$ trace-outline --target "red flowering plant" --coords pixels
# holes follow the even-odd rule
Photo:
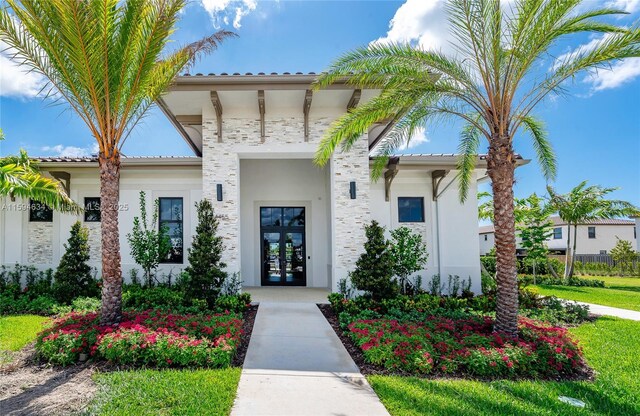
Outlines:
[[[544,378],[554,378],[576,374],[584,365],[580,349],[564,328],[548,326],[526,318],[520,319],[520,334],[518,339],[492,333],[493,319],[489,317],[472,316],[454,319],[438,316],[429,316],[418,322],[381,319],[356,320],[348,325],[348,334],[361,349],[367,362],[395,371],[416,374],[428,374],[432,373],[449,374],[453,373],[492,378],[500,377],[515,378],[521,377]]]
[[[54,364],[67,365],[78,361],[81,354],[98,359],[104,359],[118,364],[138,366],[145,365],[162,367],[171,366],[190,366],[223,367],[229,365],[240,337],[242,322],[235,314],[195,315],[182,315],[153,310],[139,312],[125,312],[121,323],[117,327],[99,326],[99,317],[97,313],[78,314],[72,313],[56,320],[51,327],[39,334],[36,344],[36,349],[41,357]]]

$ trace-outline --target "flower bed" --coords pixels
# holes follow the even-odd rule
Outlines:
[[[580,373],[585,366],[580,349],[564,328],[548,326],[526,318],[520,318],[520,336],[515,339],[492,333],[493,321],[491,317],[472,317],[461,319],[453,319],[437,316],[430,316],[419,322],[406,322],[390,319],[360,319],[349,323],[347,333],[363,352],[366,362],[384,367],[389,370],[414,374],[452,374],[491,378],[501,377],[512,378],[568,378]]]
[[[121,323],[116,327],[100,325],[98,313],[71,313],[54,321],[52,326],[39,334],[36,344],[36,349],[40,356],[52,363],[66,365],[79,361],[82,355],[96,359],[105,359],[116,364],[138,366],[175,367],[224,367],[230,364],[241,334],[242,321],[235,314],[195,315],[180,315],[159,311],[150,310],[141,312],[125,312]]]

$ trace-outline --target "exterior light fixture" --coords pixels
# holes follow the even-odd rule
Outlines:
[[[217,201],[222,201],[223,199],[223,197],[222,184],[217,184],[216,187]]]
[[[351,181],[350,184],[350,199],[356,199],[356,183],[355,181]]]

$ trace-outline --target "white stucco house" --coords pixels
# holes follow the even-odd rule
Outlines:
[[[588,222],[584,224],[579,224],[577,228],[577,239],[576,254],[592,255],[597,254],[608,254],[616,244],[618,239],[629,241],[635,247],[638,243],[638,232],[636,223],[632,220],[626,219],[605,219]],[[546,245],[549,250],[558,254],[565,254],[568,229],[567,224],[556,215],[549,218],[554,224],[552,236],[547,240]],[[494,247],[495,241],[493,225],[479,226],[480,255],[488,253]],[[520,240],[517,238],[518,249],[520,249]],[[571,237],[573,242],[573,228],[571,228]]]
[[[336,289],[338,280],[352,270],[365,241],[364,226],[374,219],[389,229],[405,224],[423,235],[430,255],[426,269],[421,273],[427,282],[432,275],[471,277],[475,293],[480,293],[479,249],[477,230],[476,186],[472,186],[466,203],[459,203],[456,174],[456,155],[428,154],[401,155],[391,160],[381,181],[370,181],[371,154],[390,129],[389,121],[374,125],[348,152],[337,152],[326,167],[315,166],[312,159],[325,129],[340,115],[380,93],[376,90],[358,90],[346,84],[337,84],[323,91],[311,92],[314,74],[182,75],[157,104],[193,150],[193,157],[123,157],[120,191],[120,239],[125,280],[129,270],[135,267],[125,235],[131,230],[133,217],[139,214],[138,194],[144,189],[150,206],[153,200],[160,199],[160,221],[170,227],[174,249],[160,271],[176,274],[184,267],[196,224],[195,202],[205,197],[212,201],[220,222],[219,231],[225,240],[224,258],[229,272],[239,272],[246,286],[289,285]],[[91,260],[94,267],[100,265],[99,182],[97,162],[94,158],[40,158],[42,170],[61,180],[73,199],[88,207],[80,217],[37,209],[18,209],[19,202],[4,201],[5,207],[0,213],[0,264],[22,263],[54,268],[60,260],[71,224],[79,218],[90,228]],[[486,177],[486,162],[479,156],[474,182]],[[154,154],[153,138],[148,138],[148,154]]]

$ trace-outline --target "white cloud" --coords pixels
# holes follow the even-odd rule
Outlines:
[[[257,8],[257,0],[201,0],[202,7],[208,12],[212,19],[215,28],[219,28],[221,24],[228,25],[230,21],[230,17],[233,16],[233,22],[232,24],[235,29],[239,29],[241,26],[241,19],[253,11]]]
[[[41,151],[51,154],[52,156],[67,157],[88,157],[95,154],[99,152],[99,147],[97,143],[95,143],[92,145],[87,147],[65,146],[61,144],[53,146],[45,146],[41,147]]]
[[[607,7],[622,10],[628,13],[634,13],[640,10],[640,0],[610,0],[604,5]]]
[[[616,88],[634,80],[640,76],[640,58],[628,58],[628,59],[614,63],[610,69],[601,69],[596,72],[589,74],[584,81],[588,83],[592,84],[594,90],[597,91]]]
[[[44,78],[40,75],[33,72],[28,72],[26,67],[22,67],[15,61],[10,58],[14,55],[13,49],[8,49],[5,43],[0,41],[0,71],[0,96],[5,97],[10,97],[28,99],[36,97],[41,89],[46,83]]]
[[[450,35],[449,32],[444,0],[407,0],[403,5],[399,7],[389,24],[389,29],[386,35],[374,41],[373,43],[416,43],[424,49],[432,49],[446,51],[452,48],[449,42]]]
[[[412,137],[409,142],[399,148],[399,150],[404,150],[411,149],[417,147],[422,144],[429,142],[429,140],[426,134],[426,131],[424,127],[420,127]]]
[[[628,58],[622,61],[614,62],[611,66],[598,69],[587,74],[582,81],[587,84],[591,85],[592,92],[616,88],[628,83],[640,77],[640,58]],[[614,35],[608,34],[594,37],[587,43],[580,46],[574,50],[559,56],[554,63],[553,68],[557,68],[561,63],[565,62],[578,54],[585,53],[592,50],[609,37]]]

